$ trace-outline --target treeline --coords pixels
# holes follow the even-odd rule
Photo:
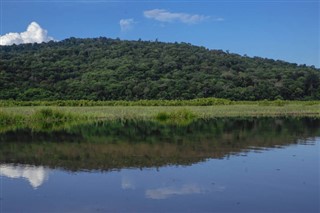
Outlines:
[[[180,100],[151,100],[123,101],[104,101],[82,100],[66,100],[44,101],[28,101],[6,100],[0,100],[0,107],[26,106],[72,106],[76,107],[89,106],[204,106],[227,105],[236,105],[243,104],[250,105],[273,106],[283,106],[289,104],[320,105],[320,101],[297,101],[279,100],[279,99],[271,101],[266,100],[256,101],[232,101],[227,99],[211,98],[198,98],[200,99]]]
[[[100,37],[92,39],[80,39],[72,38],[57,42],[51,42],[39,44],[28,44],[5,46],[0,46],[0,100],[22,100],[26,101],[41,100],[127,100],[184,100],[213,97],[234,100],[282,100],[320,100],[320,70],[313,66],[299,65],[278,60],[266,59],[258,57],[252,58],[218,50],[211,50],[186,43],[171,43],[144,41],[125,41]]]
[[[180,100],[148,100],[126,101],[104,101],[82,100],[67,100],[45,101],[26,101],[4,100],[0,100],[0,107],[21,106],[199,106],[222,105],[230,105],[235,102],[227,99],[209,98],[200,98],[202,99]]]

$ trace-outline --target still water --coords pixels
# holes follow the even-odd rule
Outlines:
[[[127,120],[109,122],[103,121],[78,124],[39,124],[28,126],[3,127],[0,131],[0,212],[320,212],[320,186],[319,176],[320,166],[319,158],[320,148],[320,120],[308,118],[277,118],[239,119],[225,119],[199,120],[185,124],[171,124],[152,121],[139,121]]]

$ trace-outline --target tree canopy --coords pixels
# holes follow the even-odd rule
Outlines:
[[[188,43],[167,43],[155,41],[129,41],[99,37],[101,38],[85,39],[71,38],[58,42],[51,41],[47,43],[0,46],[0,99],[29,100],[76,100],[80,99],[93,100],[129,100],[152,99],[187,99],[211,97],[224,98],[235,100],[261,100],[266,99],[273,100],[277,99],[296,100],[320,100],[320,70],[313,66],[299,65],[278,60],[243,56],[219,50],[210,50],[204,47],[195,46]]]

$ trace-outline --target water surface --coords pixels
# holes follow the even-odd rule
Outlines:
[[[97,122],[72,125],[38,125],[34,126],[6,127],[0,133],[1,212],[214,212],[319,212],[320,187],[319,180],[320,119],[302,118],[298,119],[280,118],[240,119],[232,119],[199,120],[186,124],[165,124],[152,121],[129,121]]]

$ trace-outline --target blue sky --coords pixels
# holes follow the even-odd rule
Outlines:
[[[24,32],[32,21],[38,23],[43,29],[47,30],[47,34],[56,40],[60,40],[70,37],[97,37],[101,36],[133,40],[156,40],[170,42],[187,42],[213,49],[220,49],[243,55],[264,57],[283,60],[300,64],[314,65],[320,68],[319,31],[320,26],[319,19],[319,1],[256,0],[252,1],[217,1],[213,0],[201,1],[166,1],[162,0],[154,1],[77,1],[73,0],[63,1],[48,1],[1,0],[1,36],[11,32],[18,33]]]

